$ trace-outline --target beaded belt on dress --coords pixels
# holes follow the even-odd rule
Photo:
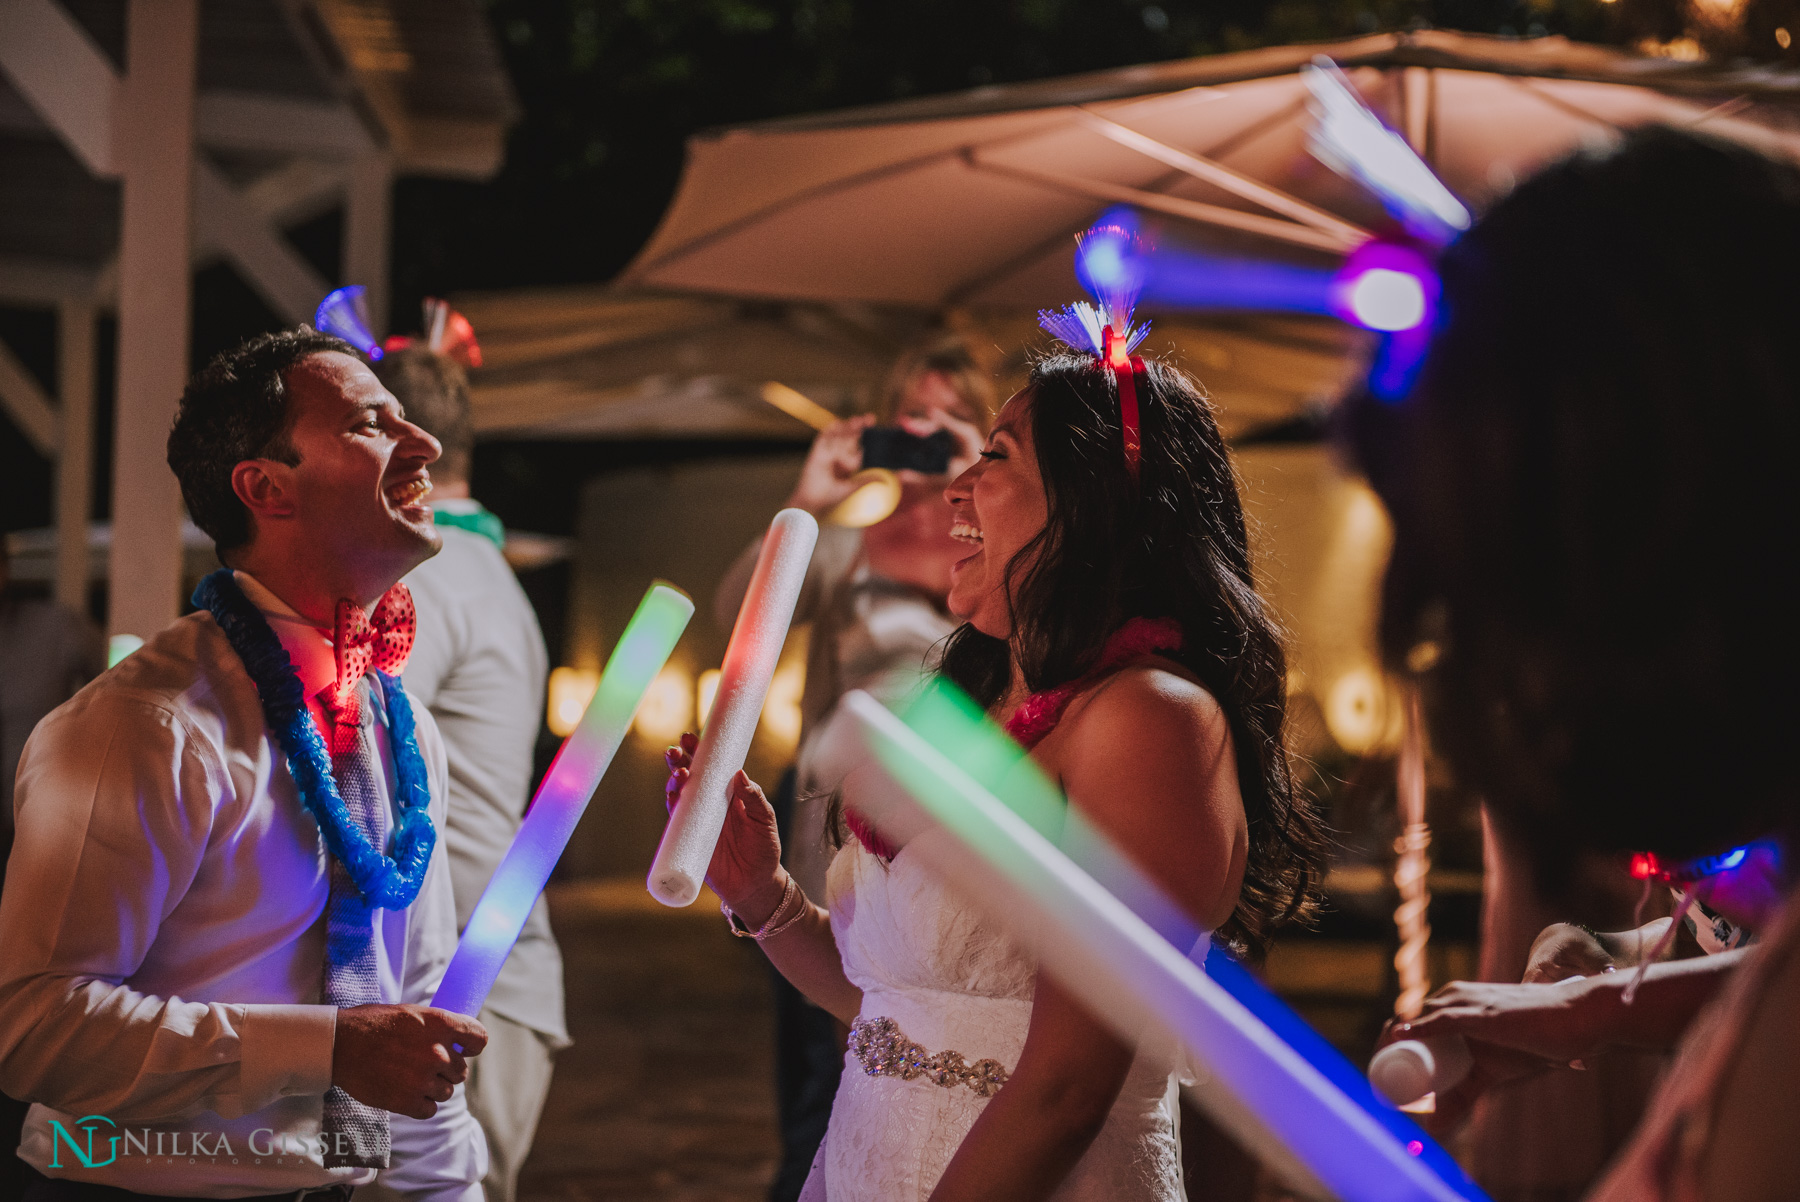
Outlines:
[[[929,1055],[922,1046],[907,1039],[892,1018],[857,1018],[852,1026],[848,1046],[868,1075],[897,1076],[907,1080],[923,1077],[942,1087],[967,1086],[980,1097],[987,1098],[996,1094],[1009,1078],[1009,1072],[995,1059],[983,1059],[969,1065],[961,1053],[948,1050]]]

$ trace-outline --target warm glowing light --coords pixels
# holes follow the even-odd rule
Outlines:
[[[696,686],[696,703],[699,725],[703,728],[710,715],[717,692],[721,674],[720,669],[707,669],[700,674]]]
[[[798,746],[802,722],[801,701],[805,680],[804,661],[797,657],[790,657],[776,669],[763,708],[760,721],[763,732],[790,751]]]
[[[1775,40],[1780,48],[1784,50],[1790,47],[1792,40],[1791,34],[1787,28],[1783,27],[1777,27],[1774,33]]]
[[[792,387],[776,381],[770,381],[761,386],[760,395],[769,404],[817,430],[822,430],[836,423],[839,416]]]
[[[596,670],[560,667],[553,670],[549,677],[546,722],[551,732],[558,737],[566,738],[574,731],[598,687],[600,675]]]
[[[643,737],[655,744],[672,744],[690,727],[695,697],[695,688],[690,671],[681,665],[672,664],[665,666],[652,682],[638,713],[634,728]]]
[[[1364,273],[1350,286],[1348,302],[1359,323],[1367,328],[1382,331],[1395,331],[1412,328],[1424,319],[1426,308],[1425,294],[1419,280],[1410,274],[1387,269],[1377,268]]]
[[[847,528],[863,528],[884,520],[894,512],[901,499],[902,491],[898,476],[887,468],[871,468],[858,473],[852,480],[854,491],[824,516],[827,523]]]
[[[1324,711],[1328,730],[1344,749],[1353,754],[1363,754],[1373,749],[1381,742],[1388,723],[1384,683],[1379,673],[1371,667],[1359,667],[1346,672],[1331,685],[1325,700]]]

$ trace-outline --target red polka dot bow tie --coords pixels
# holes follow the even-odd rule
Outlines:
[[[395,676],[402,671],[413,646],[416,628],[414,603],[409,588],[398,582],[384,594],[371,613],[347,598],[337,601],[333,638],[337,680],[319,693],[322,702],[338,727],[360,726],[361,715],[356,686],[371,667]]]

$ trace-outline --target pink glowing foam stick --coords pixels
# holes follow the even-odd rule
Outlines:
[[[594,695],[575,730],[569,735],[540,785],[522,825],[474,909],[432,1002],[433,1006],[472,1016],[477,1015],[559,858],[623,740],[649,688],[670,657],[694,610],[693,603],[682,591],[659,582],[649,589],[606,664]]]
[[[691,904],[698,896],[725,820],[730,780],[745,762],[819,533],[816,521],[803,510],[785,509],[776,516],[767,535],[726,652],[713,705],[694,756],[689,781],[671,816],[648,878],[648,891],[664,905],[679,907]]]

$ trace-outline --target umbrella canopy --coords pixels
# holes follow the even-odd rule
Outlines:
[[[1299,68],[1320,54],[1339,62],[1370,105],[1407,138],[1452,190],[1478,210],[1544,163],[1629,127],[1656,122],[1697,127],[1800,159],[1800,133],[1789,129],[1800,97],[1800,75],[1654,59],[1555,38],[1515,40],[1428,31],[1374,36],[1340,44],[1280,47],[974,91],[733,128],[694,137],[677,195],[658,230],[621,278],[626,284],[751,297],[892,303],[925,307],[1050,305],[1076,296],[1069,242],[1107,204],[1128,203],[1181,222],[1205,250],[1330,265],[1385,217],[1369,195],[1321,166],[1305,149],[1310,118]]]
[[[474,425],[483,438],[636,439],[640,438],[805,439],[811,429],[760,399],[764,381],[786,382],[837,413],[866,411],[895,356],[936,325],[937,317],[925,310],[845,304],[774,303],[691,296],[634,296],[603,287],[463,293],[453,301],[479,333],[485,363],[470,373]],[[1204,382],[1220,407],[1220,422],[1229,437],[1269,429],[1336,395],[1352,368],[1361,334],[1329,320],[1232,314],[1203,320],[1183,315],[1156,321],[1147,347],[1172,357]],[[949,318],[1007,391],[1019,386],[1028,368],[1027,349],[1045,342],[1029,309],[952,312]]]

